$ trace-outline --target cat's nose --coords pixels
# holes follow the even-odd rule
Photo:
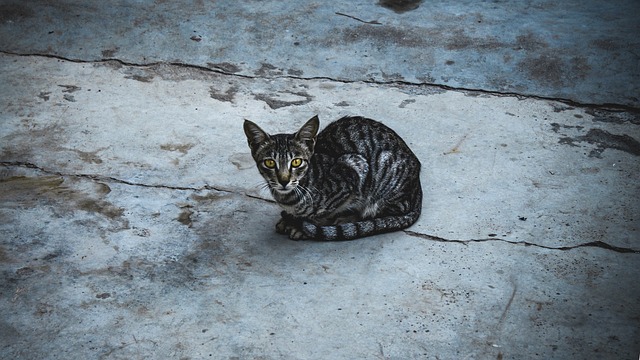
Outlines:
[[[279,185],[280,183],[283,188],[286,188],[289,183],[289,179],[287,178],[278,178]]]
[[[290,173],[286,172],[281,172],[277,174],[277,178],[278,182],[282,187],[284,189],[286,188],[290,181]]]

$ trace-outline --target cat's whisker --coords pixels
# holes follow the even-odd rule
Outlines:
[[[296,188],[299,188],[300,193],[302,197],[302,199],[306,206],[307,201],[309,201],[311,203],[313,203],[313,195],[311,190],[306,187],[300,185]]]
[[[313,193],[317,193],[320,191],[314,186],[308,186],[304,189],[309,193],[310,197]]]
[[[299,187],[300,186],[296,186],[295,188],[294,186],[294,191],[298,199],[300,199],[305,203],[306,201],[304,197],[304,195]]]
[[[273,192],[272,187],[273,185],[266,181],[261,181],[257,183],[256,182],[254,186],[253,187],[258,190],[258,193],[262,196],[273,196]]]
[[[260,181],[256,183],[251,187],[255,188],[259,190],[264,189],[267,187],[268,187],[268,183],[267,183],[264,181]]]

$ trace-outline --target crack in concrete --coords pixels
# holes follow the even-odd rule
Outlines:
[[[33,169],[49,175],[86,179],[97,182],[117,183],[126,185],[139,187],[189,191],[197,192],[205,190],[210,190],[243,196],[262,201],[275,204],[274,200],[267,199],[236,190],[223,188],[210,185],[205,185],[201,187],[193,187],[138,183],[120,179],[114,177],[94,174],[68,174],[56,171],[47,170],[35,164],[27,162],[12,162],[0,161],[0,166],[5,167],[19,167]],[[464,244],[499,241],[515,245],[523,245],[526,247],[530,246],[545,249],[566,251],[584,247],[596,247],[620,253],[629,253],[640,254],[640,250],[636,249],[619,247],[600,241],[595,241],[572,246],[560,247],[554,247],[537,244],[524,241],[514,241],[498,238],[472,239],[467,240],[453,239],[448,239],[409,230],[401,230],[406,235],[432,241],[447,243],[457,243]]]
[[[453,91],[471,94],[489,95],[499,97],[514,97],[518,99],[529,99],[559,102],[571,106],[580,108],[604,110],[618,112],[640,112],[640,108],[622,104],[606,103],[600,104],[579,102],[572,99],[548,97],[531,94],[523,94],[512,92],[508,92],[460,87],[454,87],[442,84],[422,82],[421,83],[399,80],[382,81],[362,79],[358,80],[352,80],[320,76],[306,77],[291,75],[257,76],[242,74],[226,71],[218,67],[213,68],[205,66],[178,62],[171,62],[159,61],[147,63],[139,63],[129,62],[115,58],[105,58],[97,60],[87,60],[70,58],[58,55],[50,54],[28,53],[26,54],[0,50],[0,54],[25,57],[42,57],[82,64],[99,64],[103,63],[116,62],[124,66],[143,68],[166,65],[198,70],[205,72],[213,72],[221,75],[237,77],[247,79],[288,79],[304,81],[319,80],[324,80],[348,84],[357,83],[362,83],[376,85],[395,85],[419,87],[430,87],[448,91]]]
[[[0,166],[5,167],[19,167],[37,170],[48,175],[54,175],[64,177],[87,179],[91,181],[113,183],[149,188],[191,191],[196,192],[206,190],[210,190],[243,196],[273,204],[277,203],[273,200],[267,199],[240,191],[209,185],[198,187],[138,183],[120,179],[114,177],[94,174],[67,174],[57,171],[47,170],[35,164],[27,162],[20,162],[0,161]],[[409,230],[402,230],[403,234],[427,240],[446,243],[455,243],[467,245],[471,243],[479,243],[484,242],[499,241],[515,245],[531,246],[543,249],[566,251],[584,247],[595,247],[620,253],[627,254],[640,254],[640,250],[612,245],[602,241],[596,241],[570,246],[562,246],[558,247],[548,246],[532,243],[525,241],[512,241],[495,237],[483,239],[471,239],[467,240],[451,239],[447,239],[432,235],[425,234]]]
[[[176,186],[157,184],[150,184],[138,183],[116,178],[111,176],[107,176],[95,174],[69,174],[45,169],[35,164],[27,162],[10,162],[0,161],[0,166],[5,167],[19,167],[33,169],[37,170],[45,174],[63,177],[87,179],[96,182],[117,183],[131,186],[162,189],[190,191],[197,192],[206,190],[210,190],[243,196],[271,203],[275,203],[275,201],[263,198],[236,190],[209,185],[205,185],[201,187],[194,187]]]
[[[142,64],[130,62],[115,58],[92,60],[75,59],[51,54],[23,54],[0,50],[0,54],[24,57],[42,57],[83,64],[116,62],[124,66],[143,68],[165,65],[180,67],[248,79],[266,79],[281,78],[305,81],[312,80],[324,80],[345,83],[362,83],[380,85],[428,86],[450,91],[506,97],[515,97],[519,99],[533,99],[547,101],[554,101],[577,107],[614,111],[639,112],[640,108],[617,104],[593,104],[577,102],[569,99],[553,98],[509,92],[503,92],[457,87],[431,83],[416,83],[398,80],[388,81],[362,80],[350,80],[327,77],[305,77],[290,75],[279,75],[270,77],[245,75],[229,72],[216,68],[177,62],[164,62],[160,61]],[[84,178],[93,181],[110,182],[141,187],[191,191],[211,190],[244,196],[266,202],[275,203],[275,201],[267,199],[235,190],[206,185],[199,187],[190,187],[137,183],[108,176],[93,174],[68,174],[47,170],[31,163],[25,162],[0,162],[0,166],[6,167],[11,166],[35,169],[44,173],[64,177]],[[446,239],[439,237],[407,230],[402,230],[406,235],[439,242],[470,244],[468,243],[498,241],[516,245],[532,246],[545,249],[566,251],[584,247],[596,247],[620,253],[630,253],[639,254],[640,250],[615,246],[601,241],[596,241],[565,247],[553,247],[522,241],[513,241],[497,238],[475,239],[464,240],[454,239]]]
[[[640,254],[640,249],[625,248],[616,246],[600,241],[596,241],[569,246],[557,247],[548,246],[522,241],[514,241],[498,238],[472,239],[467,240],[451,239],[447,239],[431,235],[424,234],[409,230],[403,230],[404,233],[411,236],[438,242],[451,243],[458,243],[466,245],[472,243],[491,242],[496,241],[503,242],[515,245],[523,245],[526,247],[530,246],[545,249],[567,251],[585,247],[596,247],[620,253],[629,253]]]

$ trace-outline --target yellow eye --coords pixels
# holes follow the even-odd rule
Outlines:
[[[291,162],[291,166],[294,167],[298,167],[302,165],[303,160],[299,158],[294,158]]]
[[[276,167],[276,164],[274,160],[272,159],[265,159],[263,163],[266,168],[272,169]]]

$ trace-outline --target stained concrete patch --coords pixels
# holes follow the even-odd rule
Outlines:
[[[402,28],[396,28],[391,26],[379,27],[368,25],[359,25],[355,27],[342,28],[331,33],[323,40],[323,44],[333,46],[338,45],[363,43],[368,45],[387,46],[392,45],[411,47],[423,47],[428,45],[432,38],[426,35],[437,35],[434,33],[424,33],[419,29],[410,30]]]
[[[30,7],[15,3],[13,4],[4,4],[0,5],[0,22],[9,22],[20,21],[24,19],[29,18],[34,16],[34,12]]]
[[[636,112],[616,112],[604,111],[597,109],[589,109],[585,112],[592,116],[594,122],[608,123],[617,124],[622,124],[629,123],[635,125],[640,125],[640,113]]]
[[[272,109],[278,109],[283,107],[292,106],[297,106],[304,105],[310,102],[314,98],[306,92],[302,91],[297,92],[287,91],[283,91],[276,94],[254,94],[254,99],[263,101]]]
[[[593,109],[586,110],[584,115],[577,113],[575,107],[563,106],[557,106],[554,111],[559,112],[568,111],[573,113],[575,120],[569,123],[576,124],[574,125],[551,123],[550,125],[553,132],[560,135],[557,143],[574,147],[580,147],[585,143],[591,145],[592,148],[588,154],[589,157],[602,158],[602,153],[608,149],[622,151],[632,155],[640,156],[640,143],[637,137],[639,135],[637,125],[640,124],[637,114],[631,113],[609,112]],[[610,131],[603,127],[602,124],[610,124],[612,129],[617,129]],[[613,131],[621,131],[624,133],[614,133]],[[629,125],[620,128],[621,125]]]
[[[3,177],[0,182],[0,186],[2,197],[4,201],[15,201],[19,204],[23,204],[29,206],[34,204],[34,202],[39,201],[39,197],[54,192],[62,192],[64,188],[59,187],[64,181],[60,176],[46,176],[39,178],[20,176],[10,176],[8,177]]]
[[[395,12],[400,14],[405,12],[414,10],[418,8],[422,2],[422,0],[382,0],[377,3],[383,7],[394,11]]]
[[[230,155],[228,160],[233,164],[240,170],[244,170],[253,168],[255,166],[255,162],[250,153],[238,153]]]
[[[401,102],[399,106],[400,108],[404,108],[409,104],[415,103],[417,101],[414,99],[406,99]]]
[[[591,150],[588,156],[601,158],[602,152],[608,149],[613,149],[623,151],[633,155],[640,156],[640,142],[632,137],[625,135],[612,134],[604,130],[598,129],[590,129],[585,135],[572,138],[570,137],[564,137],[559,139],[559,143],[573,146],[577,146],[576,143],[582,142],[586,142],[590,144],[596,145],[596,149]]]
[[[211,85],[209,93],[212,98],[221,101],[229,102],[233,102],[238,91],[238,88],[234,86],[226,86],[225,90],[220,90],[218,85]]]
[[[92,184],[84,189],[76,188],[73,179],[64,180],[61,176],[42,175],[44,176],[13,176],[0,178],[0,202],[7,206],[21,208],[28,208],[40,205],[51,205],[55,212],[61,215],[80,211],[98,215],[104,218],[109,223],[112,230],[125,229],[129,227],[128,221],[123,217],[125,210],[102,198],[111,191],[108,185],[101,183]]]
[[[100,149],[98,149],[95,151],[87,152],[76,149],[68,149],[71,151],[75,152],[82,161],[89,163],[100,164],[104,161],[97,155],[102,151],[106,149],[104,148]]]
[[[467,49],[473,49],[479,51],[487,51],[500,49],[506,45],[497,38],[492,36],[482,37],[472,37],[466,34],[463,29],[455,30],[452,35],[445,40],[445,48],[448,50],[457,51]]]
[[[591,68],[586,58],[580,57],[573,57],[567,61],[556,55],[550,54],[544,54],[536,58],[527,57],[518,64],[519,68],[529,74],[530,78],[551,87],[558,87],[575,85],[577,81],[586,77]]]
[[[284,74],[284,71],[271,64],[265,63],[261,63],[260,67],[255,73],[256,76],[280,76]]]
[[[528,32],[528,33],[521,35],[516,36],[516,41],[515,46],[516,44],[518,50],[535,51],[545,49],[549,47],[549,43],[548,43],[543,39],[532,32]]]
[[[178,216],[177,221],[186,226],[191,227],[193,223],[191,219],[191,215],[193,215],[193,211],[188,207],[191,207],[187,205],[183,205],[181,206],[182,210],[181,212]]]
[[[103,50],[101,53],[103,58],[112,58],[119,50],[119,48],[113,48],[111,49]]]
[[[162,144],[160,145],[160,149],[167,151],[174,152],[179,152],[183,154],[187,154],[195,145],[191,143],[181,144],[170,143],[166,144]]]
[[[60,87],[64,89],[64,90],[61,91],[64,93],[72,93],[81,90],[81,88],[77,86],[73,85],[57,85]]]
[[[133,74],[135,75],[129,75],[125,76],[126,79],[130,79],[142,82],[152,82],[150,81],[154,78],[151,76],[145,76],[139,75]]]

